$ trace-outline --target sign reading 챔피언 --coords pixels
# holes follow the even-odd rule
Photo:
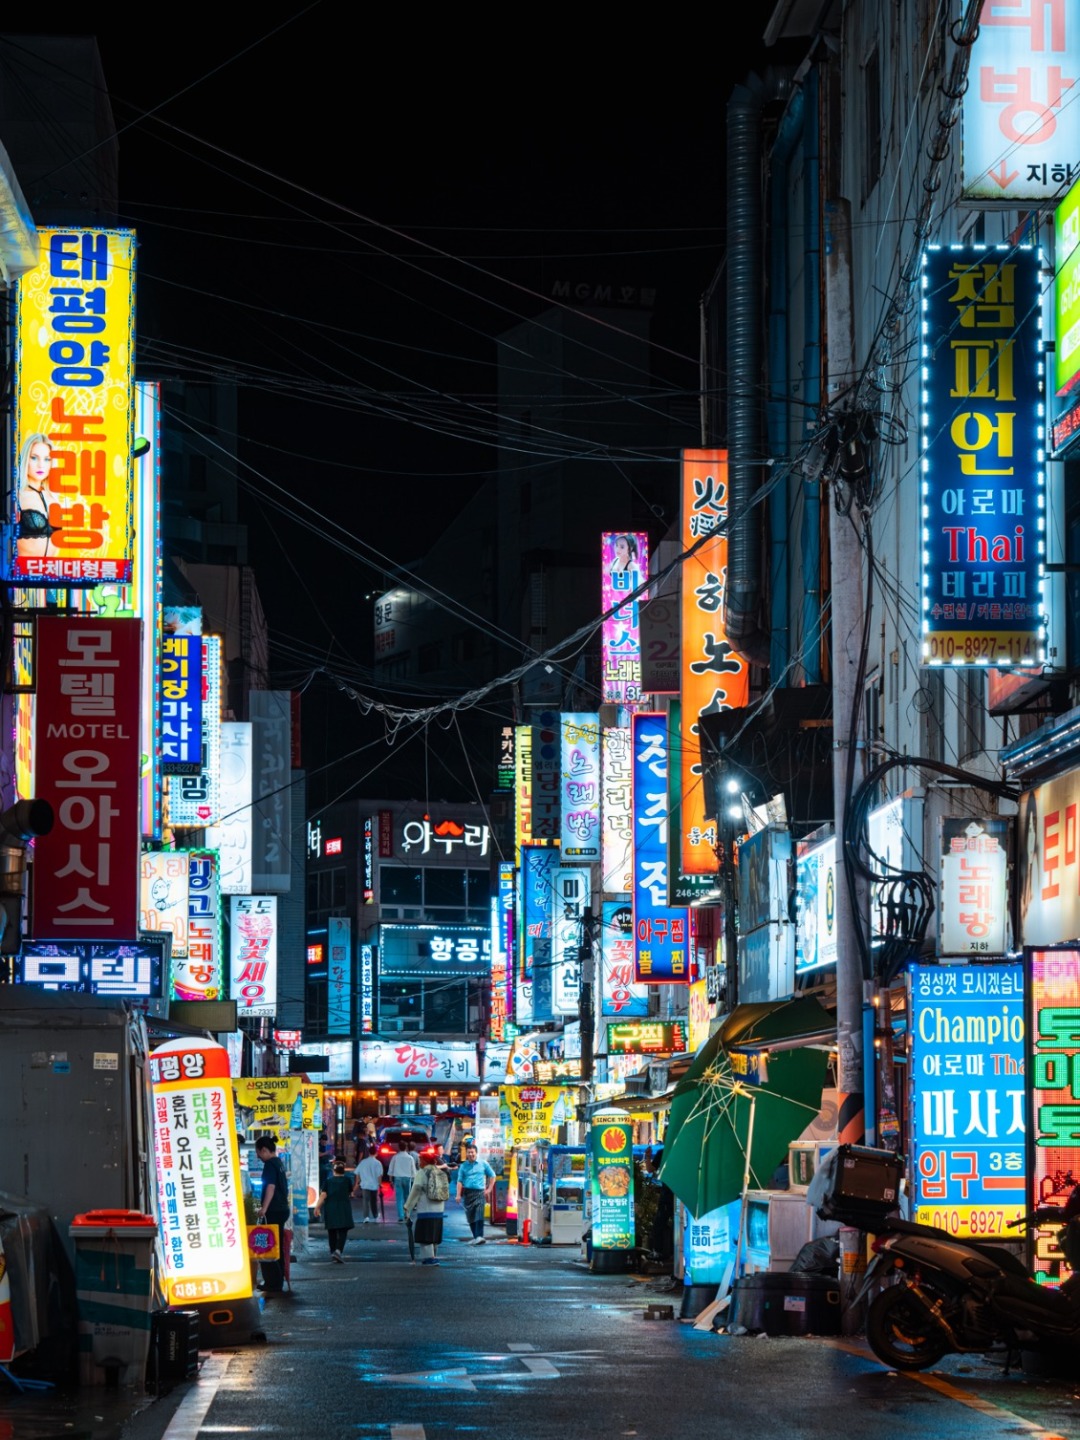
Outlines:
[[[20,585],[96,585],[104,581],[131,582],[134,549],[132,465],[135,233],[112,230],[39,230],[42,261],[18,281],[15,371],[14,475],[13,544],[4,557],[8,581]]]
[[[1065,1205],[1080,1175],[1080,995],[1080,953],[1074,950],[1035,951],[1030,955],[1028,1073],[1030,1077],[1034,1163],[1028,1191],[1028,1208]],[[1041,1283],[1062,1284],[1072,1273],[1058,1245],[1058,1227],[1039,1228],[1035,1241],[1035,1278]]]
[[[1080,78],[1080,15],[1071,0],[984,0],[962,101],[964,198],[1013,205],[1055,200],[1077,176],[1080,147],[1080,120],[1075,99]]]
[[[627,1250],[633,1248],[635,1235],[632,1136],[632,1125],[600,1115],[594,1117],[590,1130],[590,1181],[592,1196],[592,1243],[595,1250]]]
[[[923,256],[923,581],[923,665],[1033,666],[1046,659],[1046,620],[1041,573],[1045,558],[1043,506],[1045,483],[1040,258],[1034,249],[978,246],[929,249]]]
[[[158,1047],[149,1058],[154,1110],[154,1142],[160,1211],[165,1293],[168,1304],[246,1298],[252,1289],[233,1102],[227,1051],[209,1040],[174,1039]]]
[[[1006,1222],[1023,1209],[1025,1192],[1026,1130],[1025,1028],[1023,967],[1018,964],[928,966],[915,964],[911,965],[912,1105],[914,1116],[915,1219],[963,1237],[1008,1237]]]

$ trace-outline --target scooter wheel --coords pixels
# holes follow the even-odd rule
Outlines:
[[[951,1348],[948,1336],[906,1286],[902,1284],[884,1289],[871,1304],[867,1320],[867,1339],[876,1356],[892,1368],[904,1371],[918,1370],[935,1365]]]

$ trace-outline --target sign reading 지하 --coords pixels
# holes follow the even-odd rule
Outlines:
[[[157,1048],[150,1057],[154,1112],[154,1141],[160,1210],[165,1292],[168,1304],[247,1298],[252,1290],[231,1083],[226,1049],[212,1041],[176,1038]]]
[[[1032,1135],[1034,1162],[1027,1199],[1029,1208],[1065,1205],[1080,1176],[1080,952],[1073,950],[1033,951],[1030,956],[1028,1073],[1031,1090]],[[1035,1231],[1035,1279],[1041,1283],[1062,1284],[1072,1273],[1057,1243],[1058,1229],[1048,1228]]]
[[[1077,177],[1080,148],[1080,117],[1075,99],[1080,78],[1080,15],[1071,0],[984,0],[963,98],[963,197],[1012,205],[1052,201]]]
[[[933,248],[923,255],[923,632],[922,663],[932,665],[1034,666],[1046,659],[1046,622],[1040,574],[1045,559],[1043,374],[1039,254],[1030,248],[982,247]]]
[[[590,1177],[592,1208],[592,1243],[595,1250],[629,1250],[635,1242],[632,1125],[597,1114],[590,1128]]]
[[[914,1219],[960,1236],[1008,1238],[1007,1221],[1023,1211],[1025,1190],[1025,1040],[1023,966],[1016,964],[928,966],[915,964],[910,967],[911,994],[913,1153],[916,1182]]]
[[[42,262],[18,281],[15,381],[14,466],[12,545],[5,556],[7,580],[18,585],[96,585],[104,581],[130,582],[134,541],[132,475],[135,238],[133,232],[108,230],[40,231]]]

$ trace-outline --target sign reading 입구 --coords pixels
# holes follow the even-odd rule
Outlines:
[[[1030,249],[979,247],[932,248],[923,256],[923,632],[922,663],[930,665],[1034,666],[1046,659],[1046,624],[1040,569],[1045,557],[1043,514],[1045,428],[1041,408],[1044,386],[1038,253]]]

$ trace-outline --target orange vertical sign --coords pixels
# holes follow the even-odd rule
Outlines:
[[[743,657],[731,650],[724,627],[728,545],[726,530],[716,533],[728,515],[727,451],[723,450],[684,450],[682,458],[682,545],[685,552],[710,536],[682,565],[681,703],[682,722],[681,809],[681,871],[686,875],[715,873],[716,818],[709,813],[703,781],[698,716],[747,706],[749,695],[749,668]]]

